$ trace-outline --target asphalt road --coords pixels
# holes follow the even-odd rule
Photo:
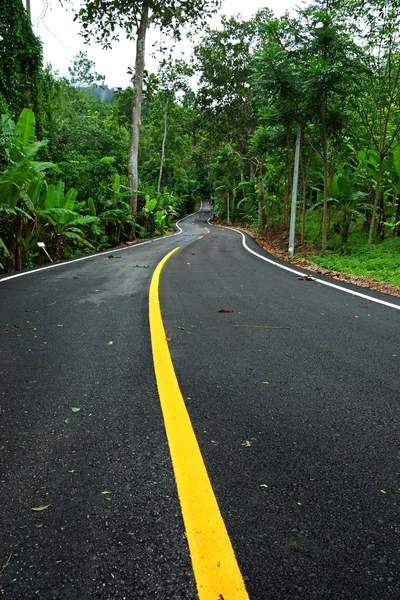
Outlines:
[[[0,596],[9,599],[196,599],[196,591],[154,377],[148,322],[148,289],[155,266],[172,248],[181,247],[168,261],[161,272],[160,295],[163,320],[176,373],[218,502],[251,600],[288,599],[400,599],[399,523],[399,311],[371,300],[384,300],[400,307],[400,300],[340,283],[343,289],[364,293],[369,299],[327,287],[318,281],[306,281],[245,251],[239,233],[207,225],[208,211],[202,211],[182,222],[182,234],[0,282],[0,572]],[[248,248],[268,257],[249,237]]]

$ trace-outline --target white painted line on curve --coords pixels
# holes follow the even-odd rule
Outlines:
[[[175,225],[179,231],[173,234],[170,234],[166,236],[156,238],[133,245],[120,248],[116,248],[111,250],[93,254],[59,263],[55,263],[20,273],[18,273],[0,278],[0,283],[6,281],[17,278],[38,273],[39,272],[53,268],[61,267],[86,260],[114,253],[136,248],[148,244],[161,241],[181,234],[182,230],[178,224],[197,213],[193,213],[186,216],[179,220]]]
[[[400,310],[400,305],[395,304],[387,301],[372,297],[366,294],[345,288],[321,279],[316,278],[313,282],[321,284],[358,297],[398,310]],[[248,247],[246,243],[246,239],[244,233],[231,227],[219,226],[214,225],[210,222],[211,216],[207,222],[212,226],[230,230],[242,235],[242,245],[246,250],[262,260],[282,269],[303,277],[305,274],[285,265],[279,263],[266,257],[262,256]]]

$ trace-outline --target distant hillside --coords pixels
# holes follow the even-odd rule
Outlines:
[[[100,98],[102,102],[107,103],[111,102],[114,94],[114,89],[104,85],[102,86],[82,86],[82,88],[90,94],[96,96]]]

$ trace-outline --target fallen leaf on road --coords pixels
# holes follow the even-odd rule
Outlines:
[[[241,445],[245,447],[251,447],[251,442],[248,440],[247,439],[244,443],[243,441]]]
[[[30,510],[34,511],[39,512],[37,511],[42,511],[48,509],[51,505],[50,504],[46,505],[37,507],[34,507]]]
[[[270,487],[266,484],[260,484],[260,486],[258,487],[266,488]]]
[[[388,492],[382,489],[378,490],[383,494],[388,494]]]
[[[108,495],[112,494],[112,492],[105,490],[107,491],[103,491],[102,490],[101,495]]]
[[[67,417],[64,421],[65,424],[69,424],[70,423],[70,419],[68,418]]]
[[[299,549],[300,540],[299,536],[295,535],[289,540],[289,545],[290,545],[292,549],[298,551]]]
[[[109,345],[113,345],[113,341],[109,341],[108,344]]]
[[[303,276],[297,276],[297,279],[300,280],[315,281],[316,279],[317,278],[307,275]]]
[[[140,268],[149,268],[149,265],[137,265],[139,264],[135,265],[135,267]]]
[[[217,311],[220,313],[232,313],[234,312],[233,309],[227,309],[223,308]]]
[[[72,412],[76,413],[80,411],[81,409],[82,408],[75,407],[71,407]]]
[[[164,339],[168,342],[172,341],[172,338],[167,337]]]

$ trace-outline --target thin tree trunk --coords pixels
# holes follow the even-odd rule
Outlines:
[[[324,94],[321,101],[322,106],[321,107],[323,135],[322,138],[323,151],[322,153],[323,163],[324,181],[323,204],[322,231],[322,251],[325,251],[327,247],[327,236],[328,214],[328,176],[327,143],[327,135],[326,112],[326,108],[325,104],[326,98]]]
[[[396,209],[395,223],[400,223],[400,201],[396,193],[395,198],[397,200],[395,200],[397,204]],[[400,236],[400,225],[396,225],[394,229],[393,234],[395,236]]]
[[[15,241],[16,245],[15,252],[15,270],[18,271],[22,269],[22,247],[20,242],[21,240],[23,229],[23,221],[22,217],[19,213],[16,219],[16,226]]]
[[[371,245],[374,232],[376,216],[377,208],[379,200],[380,194],[381,183],[383,168],[383,163],[385,157],[380,154],[380,158],[378,174],[376,185],[374,204],[373,206],[370,225],[368,241],[368,246]]]
[[[258,226],[260,231],[264,231],[266,226],[266,216],[265,212],[264,193],[263,166],[263,157],[260,157],[260,164],[259,187],[259,207],[258,222]]]
[[[305,225],[306,205],[307,183],[307,178],[305,173],[304,162],[304,152],[302,152],[301,170],[302,178],[302,187],[301,218],[301,246],[305,245],[304,244],[305,232]]]
[[[161,188],[161,184],[163,171],[163,167],[165,155],[165,146],[167,135],[167,110],[166,108],[164,115],[164,130],[162,143],[161,154],[160,166],[159,173],[157,188],[157,192],[159,193]]]
[[[141,116],[142,95],[145,61],[145,43],[148,24],[149,5],[146,0],[143,0],[142,13],[140,24],[137,33],[136,54],[134,84],[134,94],[132,106],[132,112],[128,156],[128,184],[130,188],[136,191],[139,183],[138,168],[138,151]],[[137,208],[137,192],[128,198],[134,220],[136,218]],[[129,234],[131,241],[135,236],[135,231],[133,226]]]
[[[385,224],[386,218],[385,201],[384,194],[380,194],[379,203],[379,209],[378,221],[376,231],[376,233],[380,240],[383,241],[385,237],[385,227],[384,222]]]
[[[289,227],[289,200],[290,192],[292,185],[292,169],[291,156],[290,137],[290,133],[288,128],[286,128],[286,135],[287,151],[286,156],[287,170],[287,174],[285,187],[284,198],[284,213],[283,218],[285,227]]]

